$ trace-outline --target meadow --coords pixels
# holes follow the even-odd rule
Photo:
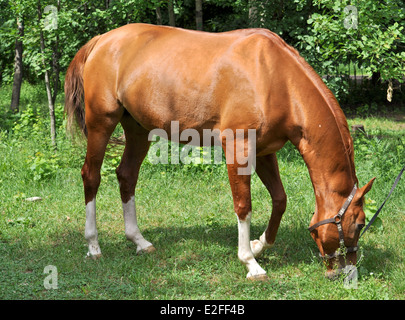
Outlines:
[[[325,268],[318,255],[318,250],[307,229],[315,205],[313,190],[306,166],[296,149],[289,143],[278,154],[280,172],[288,198],[287,210],[283,218],[274,247],[267,251],[258,261],[267,272],[270,279],[266,282],[253,282],[245,280],[246,270],[237,257],[237,224],[225,165],[153,165],[147,161],[143,162],[136,191],[136,201],[139,225],[143,235],[156,246],[156,252],[146,255],[136,255],[136,247],[125,239],[123,218],[118,186],[114,171],[119,162],[122,146],[109,147],[102,171],[102,180],[97,199],[99,239],[103,257],[95,261],[86,258],[87,246],[84,236],[85,214],[83,190],[80,172],[85,153],[85,141],[73,141],[66,135],[63,114],[63,96],[58,100],[56,113],[58,130],[56,151],[51,147],[46,106],[41,87],[27,85],[23,86],[21,112],[13,114],[7,111],[11,89],[7,86],[0,89],[0,299],[85,299],[147,299],[194,300],[231,299],[238,300],[297,299],[342,300],[346,299],[377,300],[390,299],[401,300],[405,298],[405,196],[405,177],[399,184],[376,222],[360,241],[361,257],[358,266],[359,280],[357,289],[345,289],[342,280],[331,281],[324,277]],[[405,161],[405,114],[397,111],[386,114],[349,117],[349,125],[364,124],[367,134],[353,134],[357,175],[361,187],[373,177],[377,177],[372,190],[367,194],[366,211],[369,217],[384,200]],[[271,210],[271,197],[255,173],[252,177],[252,198],[253,210],[251,238],[259,237],[267,225]],[[57,288],[46,289],[44,282],[48,274],[43,271],[49,265],[57,268]],[[27,201],[32,197],[41,197],[39,201]]]

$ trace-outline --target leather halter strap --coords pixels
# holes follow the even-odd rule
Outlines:
[[[346,247],[344,243],[344,236],[342,227],[341,223],[342,217],[351,203],[357,190],[358,189],[355,184],[349,196],[346,200],[344,204],[337,214],[333,217],[328,219],[323,220],[309,227],[308,230],[311,232],[320,226],[326,224],[331,223],[335,223],[338,229],[339,235],[340,251],[339,249],[332,254],[327,254],[323,257],[331,259],[336,257],[338,255],[343,255],[347,253],[354,252],[358,251],[358,247]]]

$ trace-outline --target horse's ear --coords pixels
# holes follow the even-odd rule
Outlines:
[[[371,179],[366,185],[359,189],[359,193],[358,194],[359,198],[365,197],[364,196],[365,194],[369,192],[376,178],[375,177]]]

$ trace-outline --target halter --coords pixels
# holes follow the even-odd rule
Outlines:
[[[351,193],[340,210],[333,218],[326,219],[316,223],[307,229],[311,232],[320,226],[326,224],[331,223],[335,223],[337,227],[339,234],[339,242],[340,246],[334,253],[330,254],[325,254],[323,257],[320,253],[321,258],[331,259],[339,256],[344,256],[348,253],[356,252],[359,248],[356,246],[350,247],[346,247],[344,243],[344,237],[342,225],[341,226],[342,217],[346,211],[352,201],[357,189],[355,184]]]

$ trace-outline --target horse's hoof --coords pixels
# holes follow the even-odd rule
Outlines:
[[[146,248],[142,249],[141,249],[137,251],[137,254],[141,255],[142,254],[148,254],[152,253],[156,251],[156,248],[152,245]]]
[[[269,280],[269,276],[268,278],[267,274],[258,274],[256,275],[251,275],[247,277],[248,280],[255,281],[259,281],[264,282]]]
[[[325,273],[325,277],[330,280],[337,280],[342,273],[341,269],[334,269],[330,270],[327,270]]]
[[[102,255],[101,253],[97,254],[90,254],[90,252],[88,252],[86,256],[87,259],[96,260],[100,259],[101,257],[102,259]]]

